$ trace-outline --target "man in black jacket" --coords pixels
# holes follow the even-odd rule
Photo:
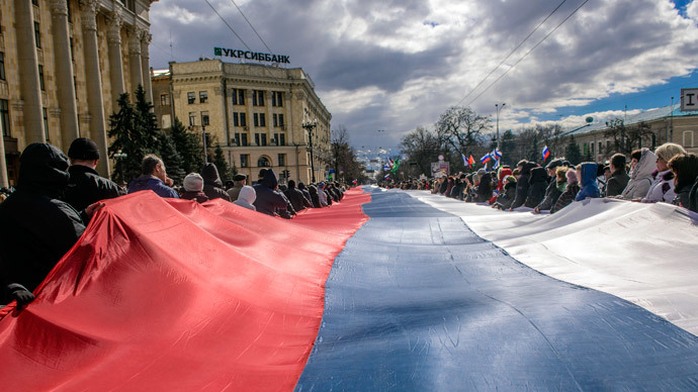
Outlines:
[[[79,211],[84,210],[88,206],[98,201],[117,197],[126,194],[126,191],[120,187],[114,182],[99,175],[96,170],[100,157],[99,151],[95,142],[86,138],[78,138],[73,141],[68,151],[71,165],[68,169],[70,176],[65,193],[64,200]]]
[[[277,191],[278,181],[274,173],[270,168],[261,173],[263,177],[255,184],[253,186],[256,192],[256,201],[253,203],[258,212],[273,216],[281,216],[288,219],[292,218],[287,211],[287,204],[283,196]]]
[[[294,180],[289,180],[287,189],[284,193],[290,201],[295,211],[298,212],[303,210],[312,206],[309,200],[307,200],[302,191],[296,188],[296,184]]]
[[[42,281],[60,259],[77,241],[84,231],[86,219],[104,204],[98,203],[92,204],[81,214],[69,204],[60,200],[69,181],[67,157],[56,147],[47,143],[34,143],[27,146],[20,157],[19,179],[15,190],[0,206],[0,284],[0,304],[4,304],[14,299],[21,300],[30,297],[31,293]]]

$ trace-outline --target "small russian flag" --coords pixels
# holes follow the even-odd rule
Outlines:
[[[546,144],[543,148],[542,153],[542,160],[545,161],[550,157],[550,151],[547,145]]]
[[[486,153],[483,157],[480,158],[480,163],[484,165],[488,163],[491,159],[492,158],[490,153]]]

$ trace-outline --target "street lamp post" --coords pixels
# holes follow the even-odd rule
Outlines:
[[[505,105],[505,103],[500,103],[502,104],[497,103],[496,105],[495,103],[496,111],[496,148],[499,149],[500,147],[500,143],[499,124],[499,114],[501,110]]]
[[[204,164],[207,164],[208,162],[207,149],[207,138],[206,134],[205,125],[202,125],[202,136],[203,146],[204,160]]]
[[[310,154],[311,176],[311,182],[314,183],[316,182],[314,166],[313,143],[312,135],[313,129],[317,127],[318,123],[317,119],[310,122],[304,122],[301,126],[308,132],[309,142]]]

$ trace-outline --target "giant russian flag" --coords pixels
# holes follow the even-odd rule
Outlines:
[[[637,231],[643,226],[635,203],[576,203],[553,216],[501,212],[423,192],[367,188],[351,190],[340,204],[303,213],[291,221],[272,218],[219,200],[200,205],[189,201],[160,199],[147,191],[108,201],[73,249],[69,251],[37,291],[37,300],[19,313],[9,306],[0,322],[0,380],[3,390],[24,391],[340,391],[569,390],[696,390],[698,386],[698,339],[695,335],[697,268],[676,261],[658,266],[675,278],[657,278],[644,260],[637,261],[643,272],[635,272],[609,243],[601,244],[597,258],[589,257],[594,244],[583,243],[600,231],[603,216],[614,228],[630,215]],[[696,234],[694,220],[661,205],[659,211],[648,210],[655,225],[658,217],[679,225],[678,241]],[[695,241],[684,241],[682,254],[696,254]]]

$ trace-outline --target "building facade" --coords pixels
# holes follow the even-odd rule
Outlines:
[[[673,105],[626,116],[621,119],[627,131],[628,136],[632,138],[630,142],[633,149],[642,147],[646,147],[653,150],[660,145],[667,142],[675,143],[683,146],[687,152],[698,154],[698,111],[683,112]],[[560,134],[563,138],[567,139],[572,136],[579,147],[583,157],[590,157],[597,162],[603,162],[609,159],[617,151],[614,137],[610,131],[610,124],[605,123],[594,123]]]
[[[161,127],[168,128],[174,121],[175,116],[191,130],[209,138],[209,146],[220,145],[228,162],[240,173],[248,175],[252,181],[256,180],[260,169],[271,167],[283,182],[290,179],[307,183],[324,179],[326,172],[325,158],[330,152],[330,127],[331,115],[315,93],[312,81],[301,68],[288,69],[257,64],[241,64],[225,63],[219,60],[204,59],[200,61],[170,64],[169,75],[154,75],[153,82],[155,112]]]
[[[147,96],[152,100],[152,94],[148,48],[151,39],[149,17],[150,6],[155,0],[2,0],[0,4],[0,125],[3,137],[0,151],[0,186],[15,185],[19,154],[26,145],[35,142],[50,142],[65,151],[76,137],[89,137],[97,142],[102,156],[98,170],[102,175],[109,176],[110,170],[107,149],[108,116],[115,110],[118,97],[124,92],[133,93],[139,84],[144,86]]]

